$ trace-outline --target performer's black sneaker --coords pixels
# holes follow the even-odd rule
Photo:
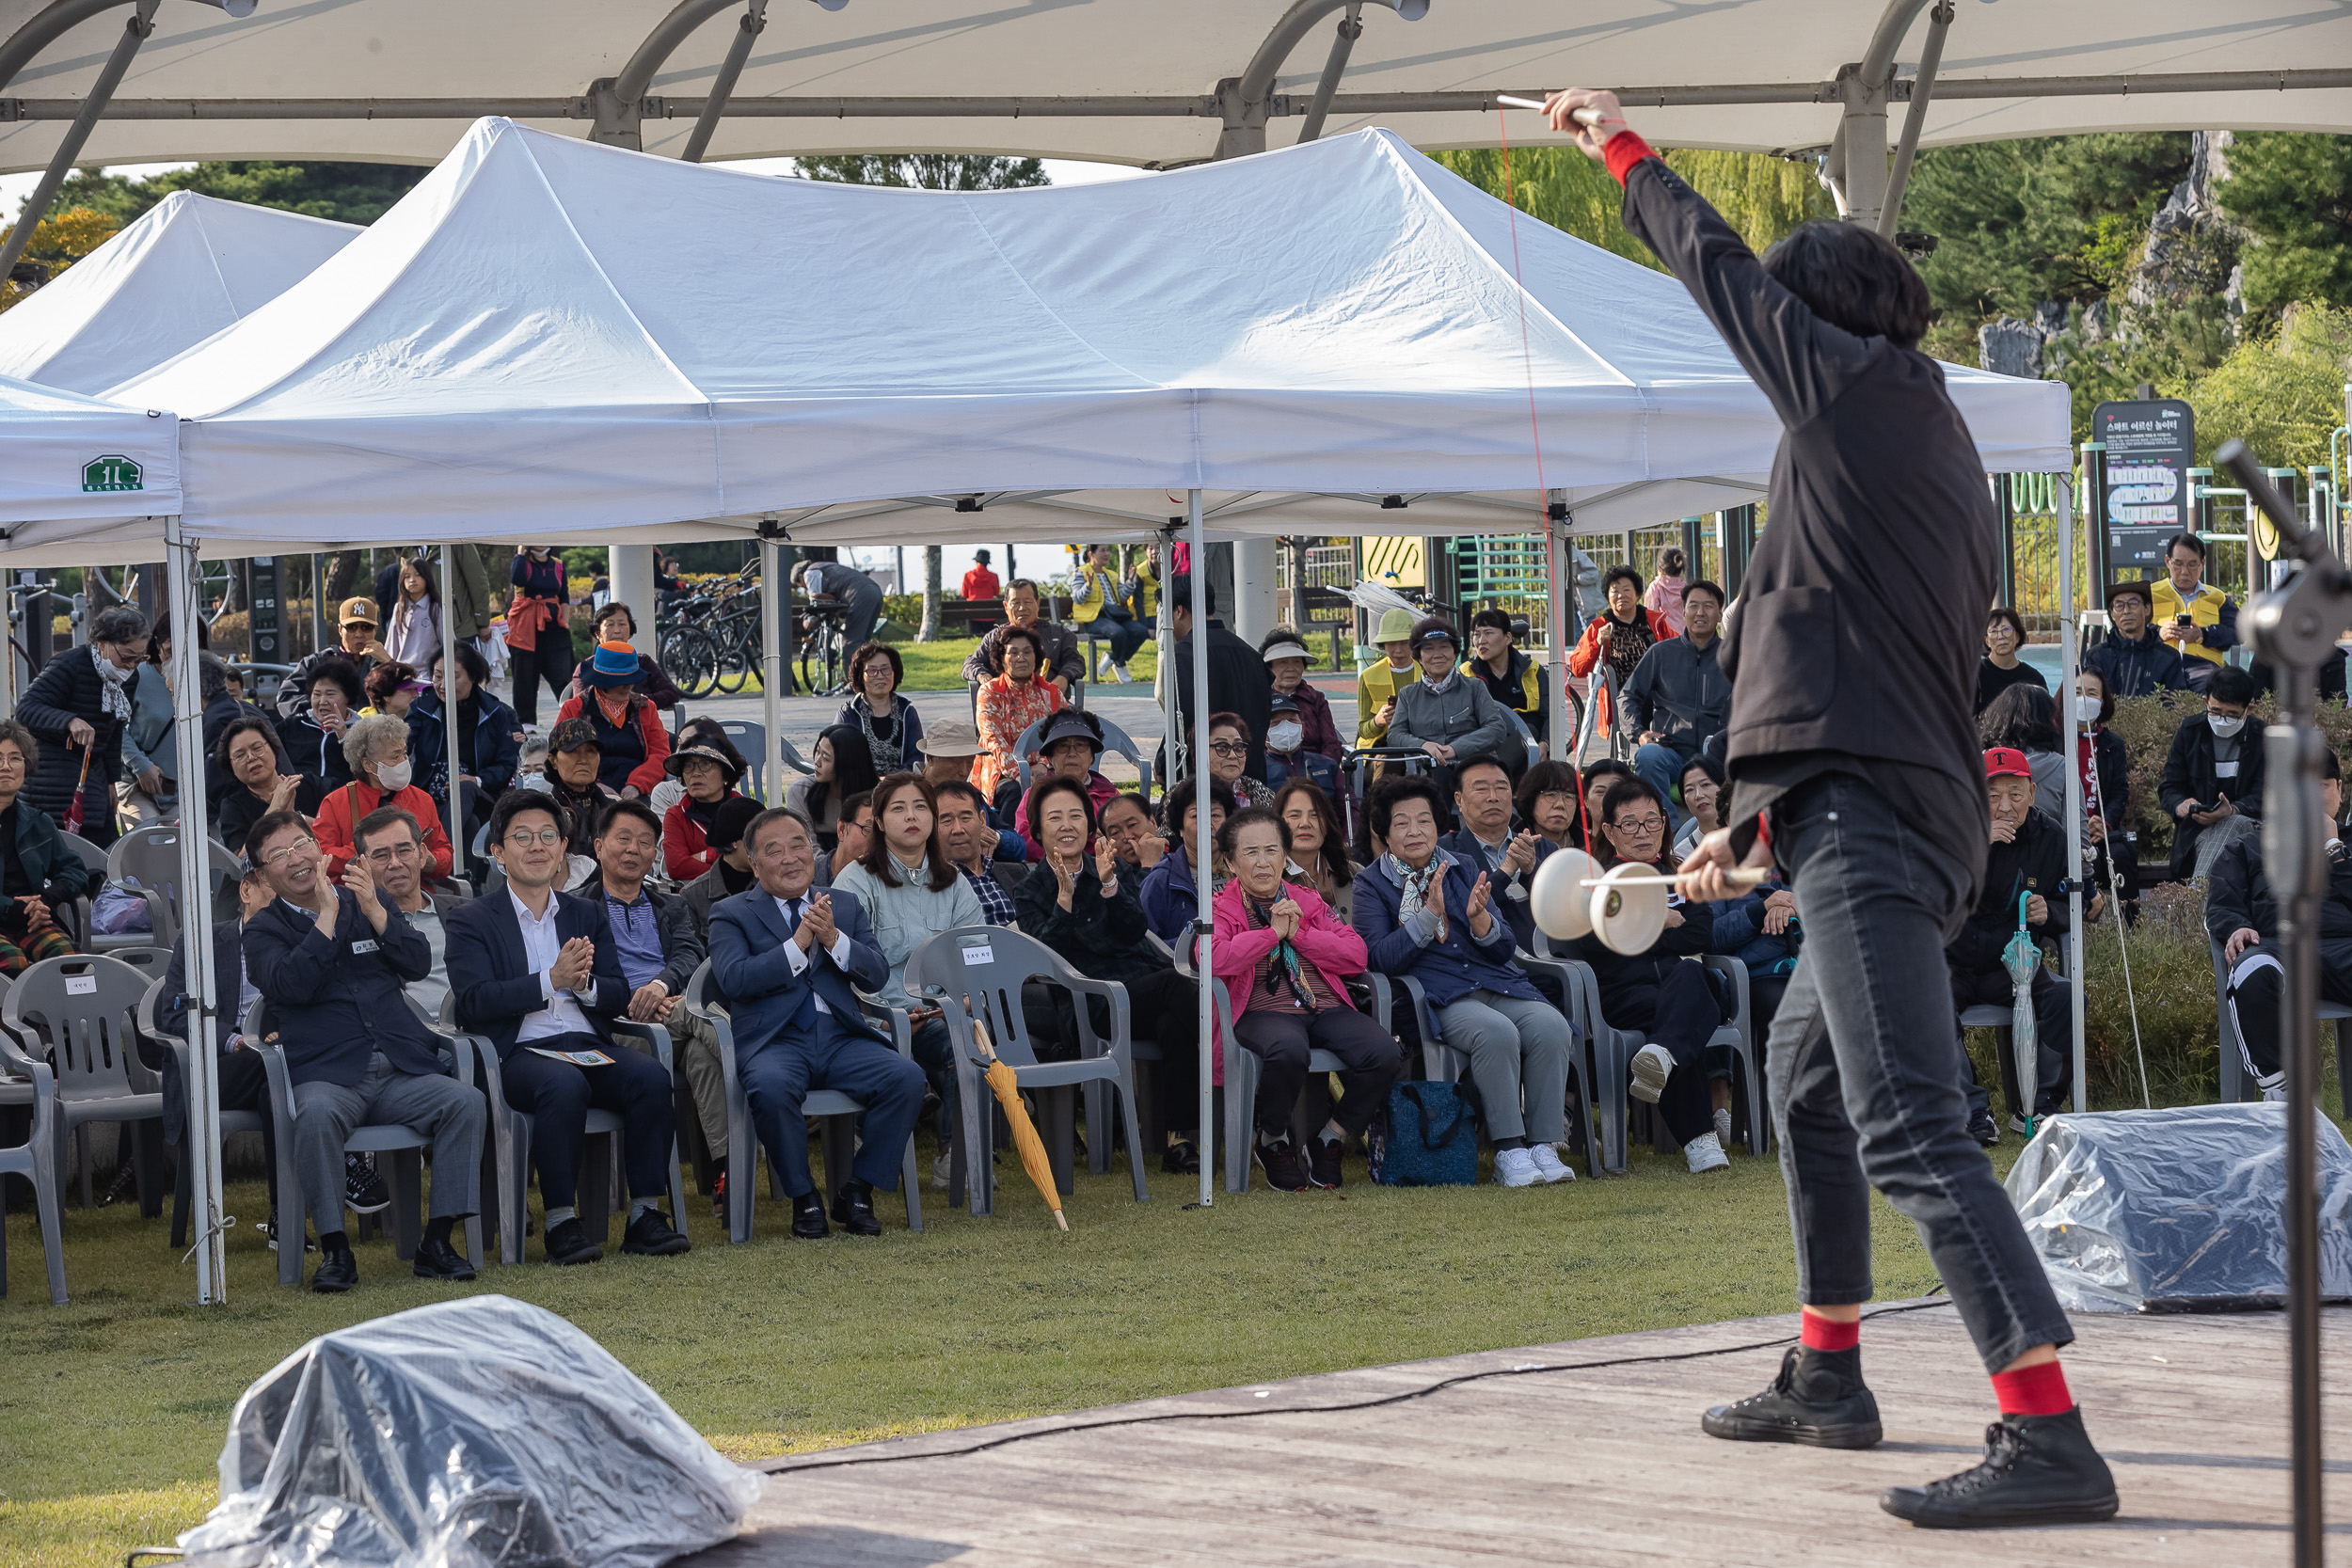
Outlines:
[[[793,1199],[794,1212],[791,1227],[791,1234],[798,1239],[822,1239],[830,1233],[824,1204],[820,1196],[813,1190]]]
[[[1988,1456],[1978,1466],[1923,1486],[1892,1488],[1882,1494],[1881,1506],[1887,1512],[1921,1528],[1954,1528],[2103,1522],[2117,1514],[2119,1504],[2111,1472],[2088,1437],[2078,1408],[2055,1416],[2006,1415],[1987,1429]]]
[[[1709,1408],[1702,1418],[1702,1430],[1710,1435],[1730,1440],[1790,1443],[1835,1449],[1867,1449],[1880,1441],[1883,1433],[1874,1397],[1862,1380],[1858,1348],[1827,1352],[1799,1345],[1787,1351],[1779,1372],[1770,1388],[1737,1402]]]
[[[853,1178],[845,1181],[833,1199],[832,1217],[850,1235],[880,1236],[882,1227],[873,1205],[873,1188],[871,1183]]]

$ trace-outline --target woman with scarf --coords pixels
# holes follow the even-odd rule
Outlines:
[[[1217,839],[1233,878],[1214,899],[1214,970],[1231,996],[1235,1041],[1260,1057],[1262,1069],[1256,1098],[1254,1158],[1272,1187],[1284,1192],[1342,1186],[1342,1154],[1383,1106],[1402,1064],[1399,1043],[1354,1006],[1343,981],[1366,967],[1366,944],[1309,886],[1284,880],[1295,841],[1289,825],[1271,810],[1250,808],[1229,817]],[[1291,1135],[1291,1117],[1305,1085],[1311,1050],[1326,1049],[1342,1058],[1342,1099],[1310,1145],[1303,1165]]]
[[[1597,692],[1597,726],[1604,733],[1611,733],[1613,721],[1610,690],[1623,687],[1652,645],[1677,635],[1662,613],[1643,606],[1644,584],[1640,572],[1621,562],[1607,569],[1601,580],[1607,607],[1588,624],[1567,660],[1569,675],[1582,679],[1605,663],[1612,681]]]
[[[1009,626],[998,640],[1002,673],[983,683],[977,697],[976,713],[981,746],[969,781],[988,798],[1002,821],[1009,817],[1019,798],[1017,740],[1029,727],[1064,706],[1060,690],[1041,670],[1042,641],[1033,630]]]
[[[659,708],[637,692],[641,656],[627,642],[599,643],[587,670],[588,689],[563,704],[557,721],[585,718],[595,725],[600,752],[599,782],[626,799],[644,799],[663,781],[671,742]]]
[[[546,546],[532,546],[516,556],[509,572],[514,590],[506,609],[505,638],[512,667],[514,706],[526,726],[535,726],[539,681],[543,680],[560,703],[573,669],[573,648],[568,618],[569,594],[564,562]]]
[[[881,641],[867,641],[852,652],[848,664],[848,683],[853,694],[841,707],[834,723],[859,729],[864,735],[879,776],[903,771],[921,773],[925,761],[920,746],[924,725],[913,703],[896,690],[903,680],[903,662],[896,647]]]
[[[103,847],[115,842],[115,785],[121,770],[122,744],[133,720],[131,684],[148,653],[151,626],[136,610],[119,606],[99,612],[90,622],[88,645],[54,657],[24,692],[14,716],[35,738],[40,754],[35,771],[23,789],[23,799],[91,844]]]

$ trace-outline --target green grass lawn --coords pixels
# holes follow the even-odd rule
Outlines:
[[[906,669],[902,689],[911,692],[965,689],[962,666],[977,645],[977,639],[961,637],[924,644],[910,641],[894,643]],[[1148,690],[1156,672],[1156,645],[1149,641],[1136,651],[1127,668],[1139,686]],[[764,689],[756,667],[740,693],[753,696]]]
[[[1121,1180],[1081,1177],[1063,1235],[1008,1155],[996,1218],[977,1220],[926,1190],[927,1232],[909,1234],[892,1198],[882,1237],[797,1243],[782,1233],[782,1206],[762,1203],[758,1239],[731,1249],[691,1192],[692,1254],[670,1260],[619,1258],[571,1271],[543,1265],[492,1269],[473,1287],[433,1286],[409,1276],[382,1239],[358,1248],[361,1287],[343,1298],[283,1289],[252,1226],[267,1209],[259,1184],[231,1186],[228,1306],[194,1307],[194,1274],[133,1204],[66,1215],[71,1307],[46,1306],[37,1232],[26,1215],[8,1217],[11,1291],[0,1319],[0,1564],[96,1568],[195,1524],[215,1498],[215,1469],[232,1402],[252,1381],[315,1334],[469,1291],[501,1291],[562,1314],[594,1336],[733,1458],[752,1459],[874,1438],[1360,1366],[1788,1310],[1793,1295],[1791,1250],[1776,1162],[1738,1156],[1729,1174],[1698,1180],[1637,1149],[1629,1177],[1535,1190],[1372,1188],[1356,1165],[1340,1194],[1219,1196],[1212,1211],[1188,1210],[1195,1181],[1154,1174],[1152,1202],[1134,1205]],[[1910,1224],[1882,1206],[1874,1222],[1882,1296],[1924,1293],[1936,1278]]]

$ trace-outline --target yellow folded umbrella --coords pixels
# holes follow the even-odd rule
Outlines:
[[[1030,1180],[1051,1208],[1057,1227],[1065,1231],[1069,1228],[1048,1156],[1019,1093],[1014,1069],[996,1055],[985,1022],[976,1019],[973,1027],[977,1047],[989,1064],[986,1080],[1006,1112],[1017,1151]]]

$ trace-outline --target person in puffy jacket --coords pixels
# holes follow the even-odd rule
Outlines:
[[[2029,761],[2015,748],[1996,748],[1984,752],[1990,823],[1990,850],[1979,900],[1946,950],[1955,1012],[1979,1005],[2008,1006],[2014,1002],[2014,983],[2005,965],[2004,952],[2023,924],[2038,942],[2063,938],[2071,923],[2066,836],[2059,822],[2033,807],[2034,784]],[[2051,1114],[2065,1102],[2071,1083],[2072,1006],[2068,983],[2044,967],[2037,968],[2030,985],[2038,1045],[2033,1118]],[[1997,1141],[1988,1092],[1976,1081],[1972,1064],[1965,1074],[1972,1132],[1983,1143]],[[2013,1063],[2004,1054],[2002,1077],[2012,1110],[2010,1126],[2022,1133],[2026,1126]]]

